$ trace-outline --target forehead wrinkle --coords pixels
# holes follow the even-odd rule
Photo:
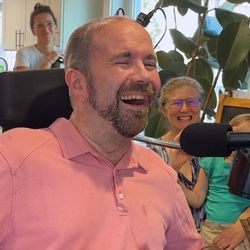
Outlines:
[[[131,52],[128,50],[124,51],[115,53],[114,54],[111,59],[112,60],[120,59],[129,58],[127,59],[131,58],[136,57],[136,53]],[[143,60],[153,60],[155,63],[157,60],[155,54],[148,54],[144,56],[143,55]]]

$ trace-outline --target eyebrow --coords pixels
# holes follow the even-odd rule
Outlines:
[[[125,58],[129,58],[133,56],[132,53],[128,52],[129,51],[126,51],[122,52],[113,56],[112,59],[113,60],[121,59]],[[155,54],[149,54],[143,58],[145,59],[143,60],[153,60],[154,62],[158,62],[157,61]]]

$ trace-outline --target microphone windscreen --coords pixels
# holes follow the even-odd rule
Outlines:
[[[232,151],[228,148],[227,141],[228,138],[227,133],[233,129],[229,124],[221,123],[195,123],[186,127],[182,132],[180,136],[180,145],[183,151],[190,155],[194,156],[203,157],[222,157],[230,155]]]

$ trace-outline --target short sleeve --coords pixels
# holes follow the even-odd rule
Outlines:
[[[200,166],[206,173],[209,178],[212,175],[213,171],[213,170],[215,166],[216,165],[214,161],[215,161],[215,157],[205,157],[201,159],[200,162]]]
[[[31,67],[29,59],[28,51],[23,48],[21,49],[19,49],[16,54],[16,59],[14,67],[14,69],[17,67],[25,66],[27,67]]]

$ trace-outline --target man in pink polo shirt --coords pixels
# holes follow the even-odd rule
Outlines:
[[[49,128],[32,130],[34,129],[18,128],[5,132],[0,138],[0,250],[164,250],[197,250],[202,248],[203,242],[197,233],[183,193],[177,183],[176,173],[168,166],[152,151],[133,142],[131,138],[143,130],[146,124],[150,107],[157,96],[160,88],[160,81],[156,66],[156,58],[150,37],[141,25],[127,18],[116,16],[93,21],[79,28],[72,34],[67,47],[65,57],[66,80],[69,90],[73,112],[69,120],[62,118],[55,121]]]

